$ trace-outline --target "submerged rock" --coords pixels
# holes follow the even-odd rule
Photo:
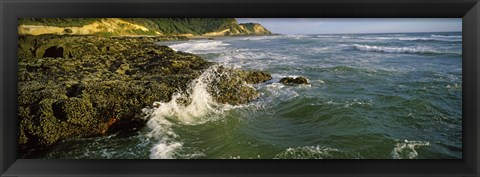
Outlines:
[[[293,78],[291,77],[285,77],[280,80],[280,83],[287,84],[308,84],[308,80],[306,78],[302,77]]]
[[[137,131],[146,125],[141,110],[157,101],[165,102],[169,101],[174,93],[186,90],[190,82],[197,78],[208,68],[215,64],[200,57],[189,53],[177,52],[165,46],[160,46],[153,42],[167,39],[161,38],[138,37],[132,38],[107,38],[88,36],[19,36],[18,66],[19,87],[18,94],[19,143],[21,152],[34,148],[47,147],[63,139],[77,137],[84,137],[102,135],[117,132],[127,133]],[[228,104],[243,104],[258,98],[257,90],[248,85],[263,82],[272,78],[270,74],[259,71],[245,71],[222,67],[218,67],[214,79],[209,87],[209,91],[217,102]]]

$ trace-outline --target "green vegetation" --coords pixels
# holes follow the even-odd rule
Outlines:
[[[122,18],[122,20],[147,28],[150,31],[144,31],[139,29],[128,31],[133,35],[158,35],[158,33],[165,35],[179,35],[183,34],[202,35],[213,32],[217,32],[225,30],[230,30],[223,33],[226,35],[240,35],[255,34],[254,26],[259,24],[252,23],[242,24],[247,30],[243,30],[234,18]],[[23,18],[18,20],[20,25],[38,25],[64,27],[80,27],[101,20],[101,18]],[[116,33],[111,34],[107,32],[99,32],[95,34],[107,37],[121,35]],[[71,30],[69,31],[65,31],[66,34],[70,34]],[[265,34],[271,34],[267,29]],[[126,25],[124,24],[120,24],[120,28]],[[106,31],[108,29],[100,29]]]
[[[244,23],[240,24],[240,25],[244,26],[247,30],[252,31],[254,31],[254,27],[257,25],[260,25],[257,23]]]
[[[189,34],[200,35],[205,33],[227,29],[233,26],[239,26],[235,19],[231,18],[151,18],[147,19],[143,18],[144,19],[124,19],[133,23],[138,23],[147,26],[152,29],[158,31],[162,32],[164,34]]]
[[[99,35],[97,36],[106,37],[110,37],[116,35],[114,33],[110,32],[100,32],[95,34]]]
[[[155,31],[151,30],[147,31],[144,31],[140,29],[133,29],[135,30],[130,30],[131,33],[139,35],[156,35]]]
[[[100,18],[19,18],[19,24],[22,25],[44,25],[49,26],[68,27],[79,27],[90,24],[96,21],[100,20]]]

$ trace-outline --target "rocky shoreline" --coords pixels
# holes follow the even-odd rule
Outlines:
[[[145,126],[141,109],[150,106],[157,101],[167,102],[171,100],[173,93],[186,92],[189,83],[200,76],[202,72],[214,65],[218,65],[193,54],[175,51],[168,47],[154,44],[159,41],[187,39],[180,37],[121,37],[71,36],[41,35],[43,36],[20,36],[18,54],[18,107],[19,135],[18,139],[21,158],[28,158],[40,150],[45,149],[63,139],[81,137],[100,136],[113,133],[133,133]],[[209,85],[209,91],[217,103],[237,105],[246,103],[256,99],[259,94],[250,84],[255,84],[271,80],[270,74],[259,71],[247,71],[217,66],[216,75],[217,79]],[[183,100],[182,104],[189,104],[189,99]]]

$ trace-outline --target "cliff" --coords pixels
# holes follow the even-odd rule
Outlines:
[[[269,30],[257,23],[252,23],[240,24],[233,18],[23,18],[19,20],[18,31],[20,35],[41,35],[45,34],[66,35],[94,35],[107,37],[114,36],[203,36],[223,36],[246,35],[268,35],[272,34]]]

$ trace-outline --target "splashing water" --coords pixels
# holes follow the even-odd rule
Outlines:
[[[145,108],[141,111],[147,115],[143,119],[148,119],[147,126],[151,131],[146,134],[146,138],[151,138],[158,141],[150,150],[150,158],[155,159],[167,159],[192,156],[192,154],[186,156],[178,153],[182,148],[183,144],[178,136],[174,131],[172,127],[176,124],[187,124],[191,125],[202,124],[222,117],[213,115],[221,115],[224,111],[239,107],[226,104],[217,103],[213,98],[211,92],[219,93],[219,90],[214,85],[213,83],[219,83],[221,76],[225,75],[230,77],[227,73],[219,70],[220,65],[213,65],[203,72],[201,76],[191,82],[185,91],[176,93],[174,94],[169,102],[156,102],[153,104],[153,108]],[[204,154],[195,154],[202,157]]]
[[[187,124],[193,124],[204,123],[201,118],[211,114],[220,113],[224,110],[221,104],[216,103],[207,89],[209,84],[216,78],[215,75],[218,66],[213,66],[208,69],[198,78],[192,81],[188,87],[186,93],[176,93],[169,102],[154,102],[154,108],[146,108],[142,110],[146,115],[144,119],[148,119],[147,126],[151,130],[147,135],[147,137],[152,138],[158,141],[150,151],[150,158],[157,159],[167,159],[174,158],[177,154],[174,153],[182,148],[183,143],[176,140],[178,136],[172,129],[173,124],[172,120],[178,121]],[[187,105],[180,103],[182,99],[187,99],[192,100]]]

